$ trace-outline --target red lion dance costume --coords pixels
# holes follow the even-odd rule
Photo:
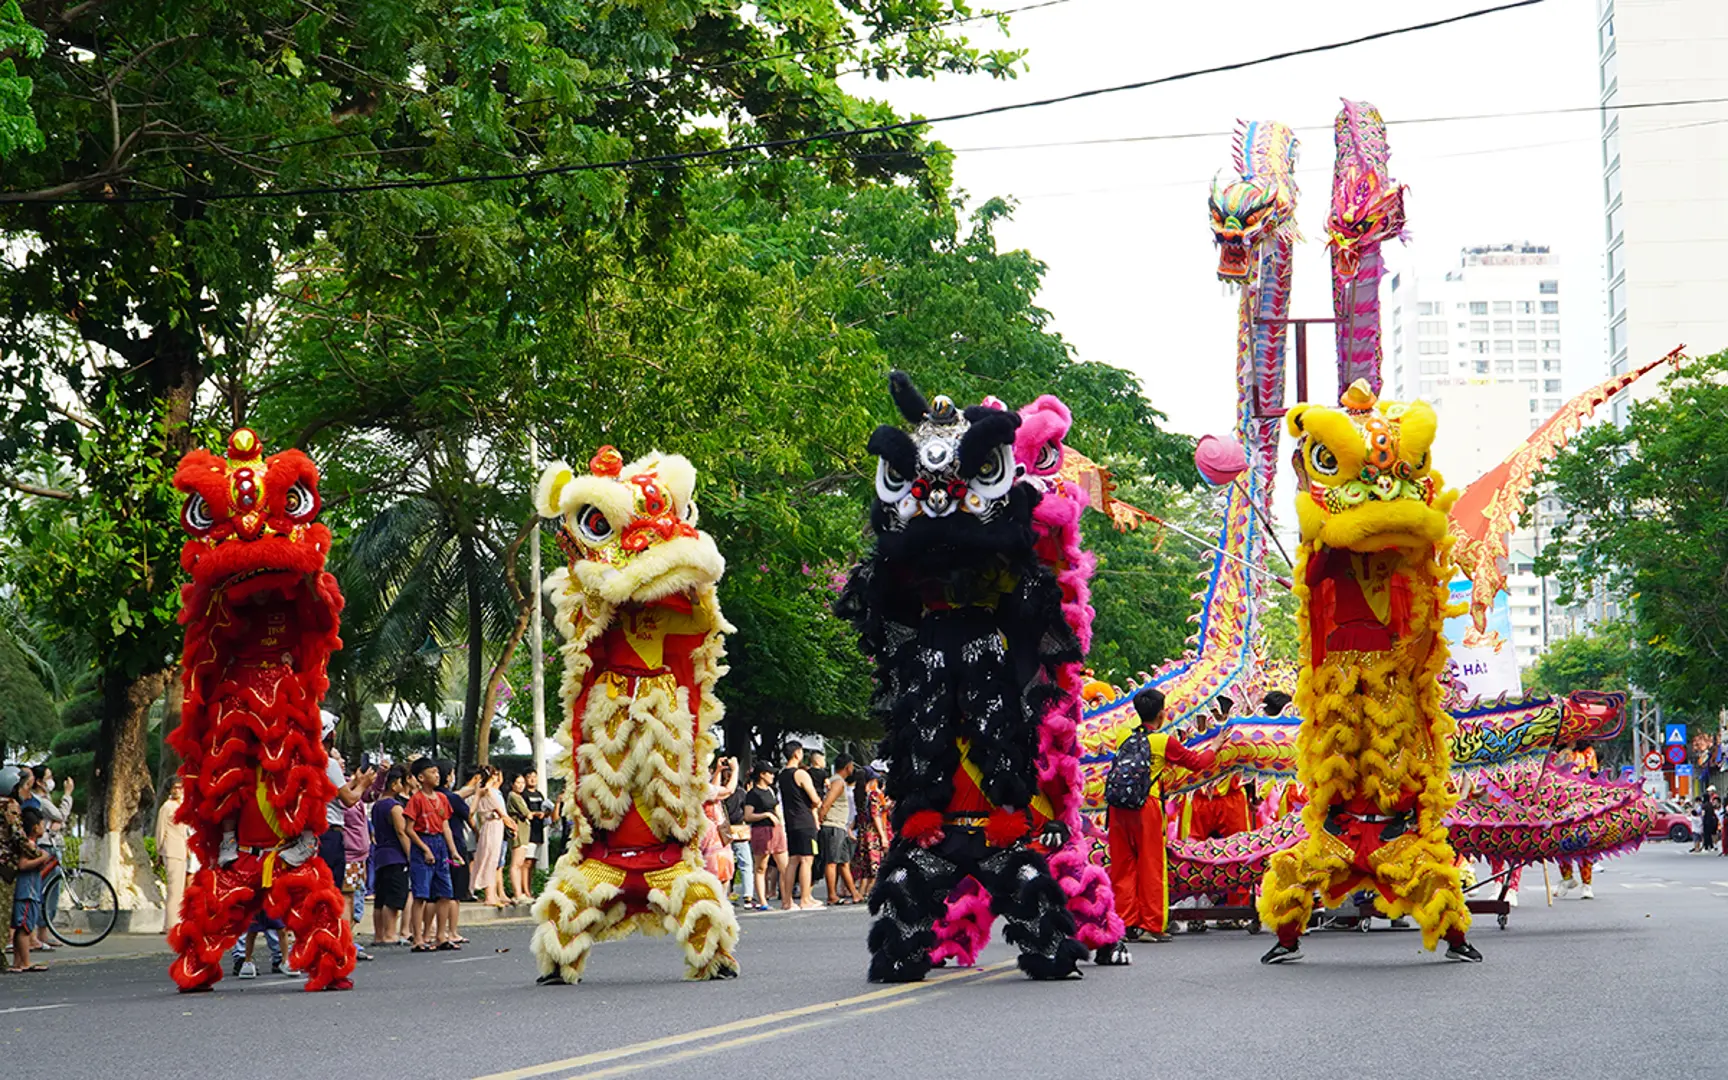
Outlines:
[[[183,457],[173,484],[187,495],[181,519],[188,536],[180,561],[192,579],[182,586],[181,622],[186,625],[181,723],[167,738],[182,760],[185,799],[176,819],[191,827],[190,847],[200,864],[167,941],[178,955],[169,971],[182,992],[208,991],[223,975],[224,955],[260,909],[284,922],[293,935],[291,965],[307,974],[306,990],[348,990],[356,953],[341,894],[317,852],[316,831],[325,828],[327,802],[336,794],[326,775],[319,704],[328,684],[326,662],[339,645],[337,616],[344,602],[333,576],[324,570],[332,536],[319,522],[318,470],[307,456],[293,449],[264,458],[258,436],[244,427],[230,435],[227,459],[198,448]]]

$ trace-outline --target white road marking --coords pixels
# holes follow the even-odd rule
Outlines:
[[[1629,889],[1660,889],[1669,887],[1667,882],[1620,882],[1621,887]]]
[[[487,955],[445,960],[444,963],[449,964],[457,964],[497,959],[499,954]]]
[[[72,1003],[55,1004],[34,1006],[19,1006],[0,1009],[0,1014],[6,1014],[33,1011],[40,1011],[72,1007]]]

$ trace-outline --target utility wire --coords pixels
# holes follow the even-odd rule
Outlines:
[[[421,190],[476,183],[492,183],[633,167],[678,165],[743,153],[780,150],[817,143],[894,132],[948,122],[1039,108],[1250,68],[1296,57],[1326,53],[1361,44],[1424,31],[1546,2],[1542,0],[1514,0],[1508,3],[1328,43],[1284,51],[1257,58],[1185,71],[1165,76],[1035,100],[981,108],[941,116],[741,144],[707,150],[677,152],[602,162],[585,162],[511,172],[426,179],[402,179],[350,185],[321,185],[294,189],[209,192],[174,191],[141,195],[83,196],[36,198],[29,192],[0,192],[0,203],[28,202],[39,205],[66,205],[88,203],[144,203],[190,199],[207,202],[303,197],[411,189]]]

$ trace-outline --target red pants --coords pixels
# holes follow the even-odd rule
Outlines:
[[[1107,816],[1109,857],[1109,871],[1117,912],[1126,924],[1153,933],[1165,933],[1168,915],[1167,862],[1164,812],[1161,800],[1151,797],[1140,810],[1130,810],[1110,806]]]
[[[1238,790],[1226,795],[1208,795],[1197,793],[1191,796],[1190,822],[1187,839],[1221,838],[1248,831],[1250,824],[1246,793]]]

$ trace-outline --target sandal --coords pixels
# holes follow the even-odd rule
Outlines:
[[[426,953],[436,951],[435,946],[423,945],[412,945],[410,951],[413,953]]]
[[[38,963],[34,963],[26,967],[10,969],[12,974],[33,973],[40,973],[49,971],[48,965]]]
[[[435,951],[460,951],[461,946],[451,941],[440,942],[435,948]]]

